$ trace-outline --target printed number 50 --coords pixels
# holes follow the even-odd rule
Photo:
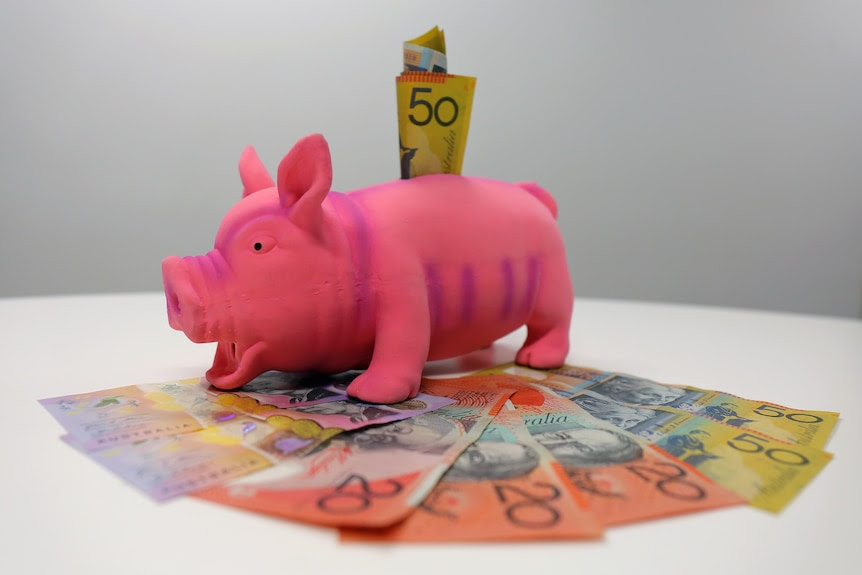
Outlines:
[[[743,433],[733,438],[733,440],[727,441],[727,445],[739,451],[750,453],[759,453],[763,452],[766,457],[778,463],[789,465],[805,465],[810,462],[805,456],[795,451],[783,448],[774,448],[766,449],[764,445],[772,445],[768,439],[748,433]]]
[[[823,418],[812,414],[802,413],[784,413],[786,408],[765,404],[753,410],[754,413],[766,417],[784,417],[789,420],[798,423],[819,423],[823,421]]]
[[[414,124],[418,126],[423,126],[429,124],[433,119],[441,126],[446,127],[454,123],[457,118],[459,110],[457,102],[452,98],[448,96],[440,97],[433,106],[431,101],[416,97],[420,94],[431,94],[432,88],[414,87],[411,93],[411,97],[409,105],[410,110],[417,108],[423,108],[425,112],[422,119],[418,118],[415,114],[409,114],[408,119]]]

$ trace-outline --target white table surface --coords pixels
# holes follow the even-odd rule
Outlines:
[[[211,365],[213,344],[196,345],[168,327],[162,294],[148,294],[0,299],[0,366],[2,397],[0,472],[0,573],[189,574],[322,573],[364,574],[541,573],[837,573],[855,572],[862,528],[862,426],[856,411],[862,403],[862,321],[856,320],[700,307],[577,299],[569,363],[627,372],[671,383],[685,383],[799,408],[841,411],[843,416],[827,448],[836,458],[778,517],[746,506],[694,514],[610,529],[602,541],[509,544],[395,545],[339,544],[335,531],[270,518],[186,497],[159,505],[60,441],[62,427],[37,403],[37,399],[126,385],[200,376]],[[455,373],[511,360],[524,335],[521,330],[468,360],[430,364],[428,374]]]

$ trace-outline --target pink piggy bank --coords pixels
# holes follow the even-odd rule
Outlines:
[[[517,363],[538,368],[559,367],[567,357],[573,293],[553,198],[539,186],[444,174],[398,180],[346,193],[331,192],[331,158],[326,140],[318,134],[302,138],[280,163],[275,184],[251,147],[243,152],[239,165],[244,197],[225,216],[215,238],[214,249],[202,257],[167,257],[162,264],[169,323],[195,342],[218,342],[213,364],[206,374],[207,380],[220,389],[236,389],[267,370],[336,373],[352,369],[367,369],[348,387],[348,394],[366,402],[387,403],[402,401],[417,394],[425,361],[458,356],[487,346],[526,323],[527,340],[516,356]]]

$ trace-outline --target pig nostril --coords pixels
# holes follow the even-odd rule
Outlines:
[[[171,291],[169,298],[169,302],[171,309],[172,313],[178,316],[181,315],[181,311],[179,299],[178,295],[176,291]]]

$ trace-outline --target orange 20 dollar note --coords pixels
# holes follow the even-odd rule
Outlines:
[[[541,406],[520,404],[518,409],[529,432],[535,440],[549,450],[565,469],[570,480],[586,498],[592,511],[604,525],[610,526],[745,503],[745,499],[710,480],[691,466],[676,459],[643,439],[593,418],[575,403],[559,397],[549,390],[541,390],[545,400]]]
[[[585,498],[571,485],[562,468],[541,445],[531,438],[513,406],[508,404],[498,414],[479,439],[463,453],[415,512],[402,522],[385,529],[342,528],[340,532],[342,541],[405,541],[415,542],[524,540],[541,539],[591,539],[601,537],[603,526],[588,510]]]

